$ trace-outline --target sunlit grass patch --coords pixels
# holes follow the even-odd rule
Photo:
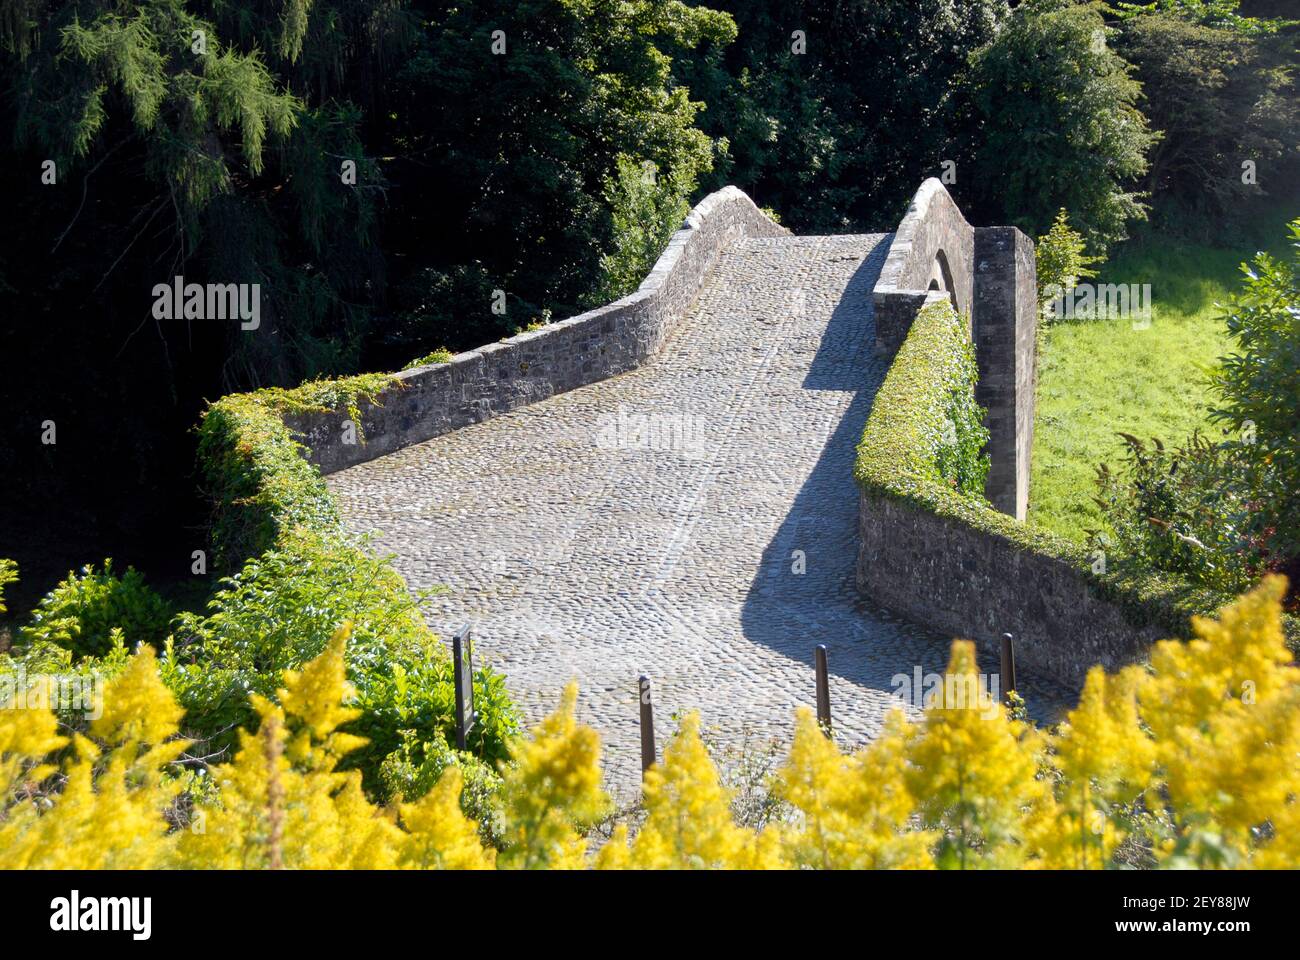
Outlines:
[[[1250,258],[1252,250],[1226,250],[1150,237],[1142,246],[1125,249],[1103,267],[1098,283],[1152,284],[1153,315],[1149,327],[1127,319],[1083,320],[1051,325],[1040,344],[1039,373],[1029,512],[1031,519],[1058,534],[1078,540],[1100,525],[1100,512],[1093,501],[1096,464],[1121,455],[1120,431],[1177,444],[1195,429],[1212,430],[1207,415],[1214,398],[1207,384],[1208,374],[1231,347],[1217,307],[1237,288],[1240,263]]]

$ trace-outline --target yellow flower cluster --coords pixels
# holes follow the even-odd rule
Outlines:
[[[770,786],[790,814],[761,831],[734,822],[729,795],[700,737],[698,716],[689,715],[644,782],[644,814],[634,835],[623,825],[596,852],[587,849],[592,826],[610,812],[601,784],[599,737],[575,720],[577,687],[568,687],[559,709],[514,748],[500,797],[505,838],[502,851],[483,847],[475,823],[461,812],[461,772],[454,764],[418,802],[377,808],[362,793],[359,773],[338,771],[339,761],[361,741],[340,729],[353,717],[344,664],[346,629],[301,672],[288,672],[277,703],[255,696],[259,730],[241,733],[241,748],[232,762],[212,769],[218,790],[189,792],[178,707],[159,679],[153,652],[145,646],[105,691],[103,712],[84,735],[61,736],[49,711],[0,709],[0,867],[475,868],[1102,868],[1118,861],[1166,866],[1300,866],[1300,675],[1281,637],[1282,578],[1272,578],[1212,619],[1195,621],[1196,640],[1160,642],[1146,664],[1111,674],[1092,669],[1077,708],[1048,732],[1010,718],[1001,706],[964,696],[977,682],[974,646],[955,641],[948,675],[917,725],[895,712],[871,745],[847,755],[823,734],[809,710],[799,711],[789,757]]]

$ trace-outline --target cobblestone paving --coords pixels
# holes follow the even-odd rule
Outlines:
[[[874,355],[870,292],[888,248],[887,235],[746,239],[724,253],[693,309],[653,364],[541,402],[333,475],[328,481],[355,531],[377,531],[375,548],[395,554],[397,567],[417,589],[445,584],[450,590],[429,603],[427,619],[444,636],[468,621],[475,625],[478,655],[500,669],[529,723],[555,706],[562,685],[576,677],[581,685],[580,716],[603,734],[610,787],[627,800],[639,780],[637,676],[652,677],[661,741],[674,713],[697,707],[709,736],[727,754],[789,735],[795,706],[814,703],[813,647],[828,644],[836,739],[853,746],[873,737],[898,699],[891,695],[893,675],[943,670],[948,640],[859,602],[853,585],[857,493],[851,475],[855,447],[885,367]],[[1033,714],[1054,715],[1064,691],[1022,677]]]

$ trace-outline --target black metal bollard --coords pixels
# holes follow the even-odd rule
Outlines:
[[[1011,692],[1016,691],[1016,672],[1013,636],[1009,633],[1003,633],[1001,640],[1001,678],[1003,685],[1003,696],[1005,700]]]
[[[641,675],[638,682],[640,709],[641,758],[643,775],[656,761],[656,752],[654,730],[653,708],[650,681],[647,676]]]
[[[817,712],[818,722],[825,734],[830,737],[832,733],[832,728],[827,661],[827,648],[824,644],[820,644],[815,647],[816,692]]]

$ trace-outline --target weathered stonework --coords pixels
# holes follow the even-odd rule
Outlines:
[[[331,475],[327,481],[351,530],[376,533],[374,544],[415,588],[448,587],[421,606],[431,626],[444,636],[471,622],[478,638],[477,657],[499,669],[529,724],[552,712],[567,681],[580,681],[579,717],[601,732],[607,783],[622,801],[634,798],[640,783],[637,677],[650,676],[659,717],[696,708],[724,766],[774,740],[786,748],[796,706],[815,703],[813,647],[827,644],[836,740],[848,749],[873,739],[895,707],[920,717],[915,703],[895,697],[894,676],[943,671],[951,639],[861,602],[852,576],[858,547],[854,452],[887,363],[874,354],[871,291],[888,246],[885,235],[745,238],[724,250],[694,305],[651,363]],[[1047,722],[1069,701],[1068,692],[1025,669],[1019,679],[1033,716]],[[683,424],[681,433],[655,433],[655,421]]]
[[[974,503],[966,516],[924,509],[904,486],[894,491],[888,484],[864,487],[859,496],[857,586],[866,597],[932,629],[974,640],[994,654],[1005,632],[1015,636],[1018,663],[1075,686],[1093,663],[1114,668],[1141,658],[1155,639],[1169,631],[1131,620],[1119,607],[1100,597],[1083,571],[1060,550],[1037,550],[1041,536],[1014,537],[1013,523]],[[984,494],[994,509],[1023,522],[1027,509],[1034,412],[1037,290],[1033,241],[1013,227],[971,228],[937,179],[923,183],[898,230],[873,295],[877,321],[876,352],[891,358],[905,341],[920,308],[944,294],[967,313],[978,366],[977,401],[986,409],[991,467]]]
[[[1096,596],[1077,569],[1064,560],[1036,552],[997,535],[894,499],[860,493],[857,581],[860,590],[880,604],[928,627],[971,640],[996,657],[1003,632],[1014,635],[1017,664],[1072,685],[1081,685],[1089,667],[1097,663],[1112,669],[1144,658],[1151,644],[1168,632],[1129,622],[1119,608]]]
[[[903,341],[929,290],[941,290],[949,295],[959,313],[969,314],[974,300],[974,231],[939,180],[931,177],[921,184],[891,241],[890,251],[873,294],[876,322],[876,350],[883,355],[893,354]]]
[[[285,421],[310,451],[309,458],[325,475],[541,400],[637,368],[658,353],[667,335],[688,312],[721,252],[743,237],[783,237],[789,232],[761,212],[743,191],[729,186],[706,197],[694,208],[636,292],[610,305],[455,356],[450,362],[417,368],[397,374],[399,386],[384,393],[377,404],[362,404],[359,438],[349,443],[355,431],[345,431],[346,416],[332,412],[285,416]]]
[[[946,295],[970,323],[980,374],[977,399],[988,412],[990,471],[985,495],[996,508],[1023,521],[1027,506],[1034,401],[1036,300],[1036,274],[1033,242],[1014,227],[972,228],[939,180],[931,178],[922,183],[892,239],[890,251],[872,295],[876,318],[876,350],[883,356],[891,356],[903,342],[918,311],[937,295]]]
[[[987,448],[992,462],[984,493],[998,510],[1024,521],[1027,510],[1034,413],[1037,304],[1034,242],[1015,227],[988,227],[975,229],[975,297],[972,313],[972,332],[979,373],[975,398],[987,411],[986,425],[991,433]]]

